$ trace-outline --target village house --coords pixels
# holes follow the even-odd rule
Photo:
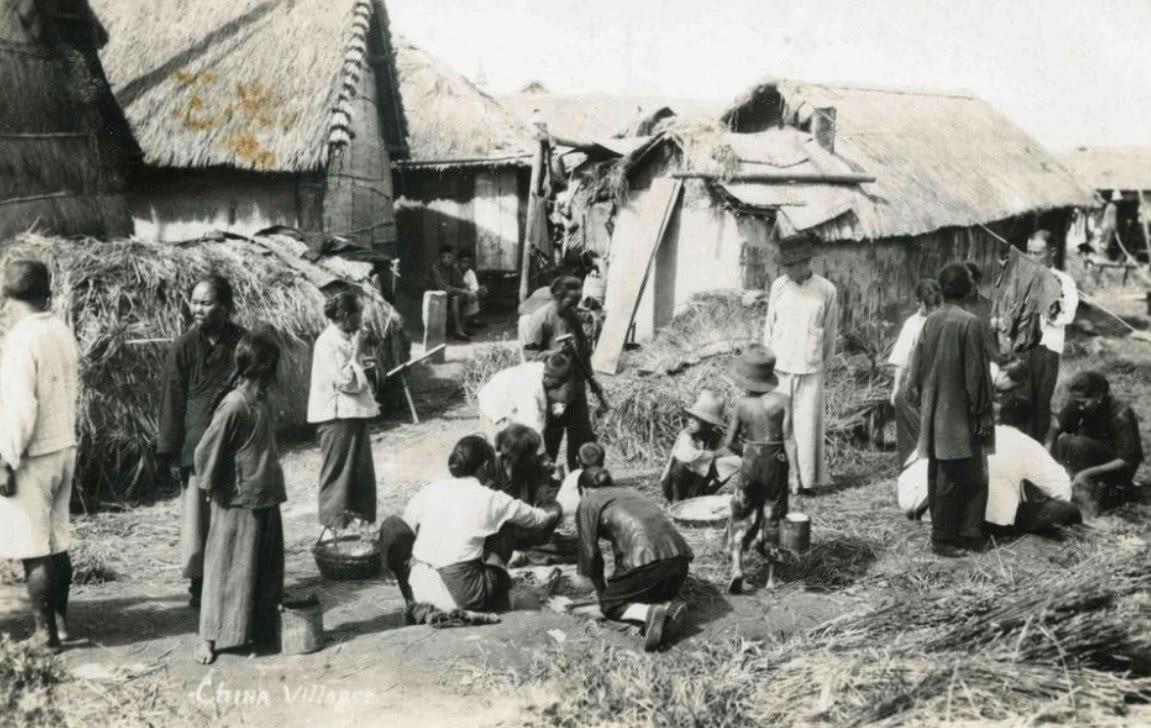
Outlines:
[[[1038,228],[1050,229],[1060,249],[1074,208],[1092,203],[1092,196],[1043,147],[982,100],[971,95],[773,81],[758,84],[733,103],[712,127],[670,125],[612,165],[596,164],[582,171],[583,204],[575,205],[589,247],[609,250],[613,262],[626,254],[625,248],[663,232],[662,241],[653,241],[655,260],[635,318],[637,338],[643,339],[667,323],[695,292],[722,288],[765,289],[782,271],[775,261],[779,237],[808,231],[823,242],[812,267],[837,285],[844,327],[879,317],[893,320],[907,311],[917,281],[954,259],[971,260],[990,272],[1005,251],[988,230],[1019,244]],[[662,228],[644,196],[669,189],[653,182],[671,178],[683,182]],[[607,308],[614,306],[610,272]]]
[[[496,292],[513,294],[524,240],[532,156],[535,143],[531,131],[473,83],[405,39],[395,37],[395,60],[408,128],[408,157],[395,163],[396,214],[401,265],[400,295],[415,302],[423,292],[423,275],[444,245],[475,255],[478,275]]]
[[[132,230],[123,188],[140,155],[123,115],[112,96],[96,51],[108,41],[108,33],[85,0],[71,0],[52,3],[23,0],[5,3],[0,10],[0,120],[0,240],[34,229],[45,234],[106,236],[125,235]]]
[[[1104,224],[1110,225],[1126,249],[1134,256],[1145,258],[1151,254],[1151,148],[1139,147],[1079,147],[1061,156],[1061,160],[1083,184],[1096,191],[1098,198],[1097,210],[1086,210],[1082,218],[1085,229],[1090,218],[1092,230],[1083,229],[1083,236],[1086,240]],[[1107,220],[1109,203],[1114,205],[1113,219]],[[1118,258],[1121,252],[1115,244],[1114,249],[1106,251]]]
[[[394,70],[387,12],[382,0],[241,0],[195,3],[161,0],[145,3],[93,0],[112,37],[102,56],[111,84],[143,151],[146,170],[133,186],[130,200],[136,235],[144,240],[173,241],[192,239],[216,230],[249,235],[276,224],[345,238],[393,254],[397,238],[393,205],[391,160],[406,155],[406,128]]]

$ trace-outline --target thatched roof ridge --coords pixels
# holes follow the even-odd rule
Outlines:
[[[1037,211],[1090,204],[1093,197],[1044,147],[981,99],[967,94],[848,86],[772,80],[754,86],[735,101],[720,118],[735,132],[756,132],[782,124],[808,128],[812,108],[836,108],[835,152],[857,171],[876,176],[876,182],[857,187],[851,215],[815,231],[826,239],[866,239],[918,235],[946,227],[966,227]]]
[[[1151,190],[1151,147],[1127,146],[1110,146],[1106,147],[1079,147],[1058,156],[1064,164],[1084,184],[1095,190]]]
[[[0,3],[0,241],[32,228],[53,234],[107,236],[124,235],[131,231],[131,221],[123,195],[124,181],[141,154],[111,93],[96,51],[108,39],[104,28],[85,0],[54,3],[37,0],[17,0]]]
[[[533,134],[529,128],[466,78],[407,40],[397,35],[394,40],[396,65],[409,128],[409,165],[513,164],[530,164]]]
[[[262,171],[311,172],[327,165],[330,145],[347,144],[354,88],[373,62],[394,79],[387,17],[382,0],[150,0],[146,3],[117,0],[93,0],[112,37],[102,56],[109,78],[151,166],[186,168],[221,166]],[[404,133],[402,113],[384,113],[390,128],[389,142],[402,143]],[[373,48],[385,49],[376,59]]]
[[[680,117],[694,118],[699,117],[714,118],[719,112],[719,106],[700,99],[611,95],[583,95],[522,92],[496,96],[497,100],[524,123],[530,123],[535,110],[539,109],[539,115],[552,133],[569,139],[588,140],[615,138],[637,134],[653,133],[652,129],[642,130],[639,124],[666,107]]]

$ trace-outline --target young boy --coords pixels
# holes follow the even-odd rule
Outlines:
[[[721,396],[709,390],[702,390],[694,405],[685,409],[688,423],[675,442],[661,481],[662,489],[668,503],[713,493],[725,479],[721,479],[717,471],[717,457],[722,437],[724,400]]]
[[[605,452],[602,446],[594,442],[587,442],[580,447],[578,453],[579,468],[572,471],[567,475],[562,484],[556,499],[563,509],[563,527],[567,530],[575,529],[575,514],[579,504],[580,497],[578,483],[581,474],[587,469],[594,467],[603,468],[605,460]]]
[[[791,402],[786,395],[773,391],[779,383],[774,371],[776,357],[768,348],[754,346],[745,351],[732,366],[731,379],[748,394],[736,403],[722,449],[734,452],[742,438],[742,465],[731,499],[731,513],[727,536],[732,558],[732,573],[728,593],[740,594],[744,584],[743,553],[755,539],[758,550],[765,554],[768,546],[778,542],[779,522],[788,512],[788,480],[789,462],[793,457]],[[768,588],[774,586],[769,575]],[[771,509],[765,519],[765,508]]]
[[[194,654],[200,664],[210,664],[220,650],[274,640],[284,583],[284,548],[280,506],[286,499],[284,476],[278,459],[274,415],[267,398],[267,389],[275,378],[280,352],[275,342],[263,334],[245,333],[235,347],[235,387],[222,398],[194,454],[198,486],[207,493],[211,506],[210,527],[205,550],[203,588],[199,630],[201,641]]]

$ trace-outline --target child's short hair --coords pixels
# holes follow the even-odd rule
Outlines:
[[[603,467],[606,455],[604,448],[596,442],[587,442],[580,446],[578,453],[578,459],[584,468],[597,467]]]
[[[448,466],[451,476],[459,478],[476,476],[486,464],[494,459],[494,451],[491,444],[484,438],[478,435],[469,435],[459,440],[454,447],[448,459]]]
[[[609,472],[603,467],[594,466],[584,469],[581,473],[578,480],[578,487],[583,490],[610,487],[614,484],[612,477]]]
[[[234,361],[237,377],[267,383],[274,379],[277,371],[280,354],[280,348],[274,339],[267,333],[260,331],[250,331],[242,336],[236,346],[234,353]]]
[[[1019,429],[1025,429],[1031,416],[1031,404],[1028,399],[1018,396],[1013,396],[1005,399],[1001,405],[999,415],[1000,424]]]

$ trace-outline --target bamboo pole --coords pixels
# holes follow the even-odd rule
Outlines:
[[[720,179],[725,182],[756,182],[789,183],[842,184],[849,185],[876,182],[876,177],[863,174],[832,174],[810,173],[770,173],[736,174],[729,177],[710,173],[685,171],[671,173],[669,177],[681,179]]]
[[[522,246],[519,297],[520,302],[526,300],[530,293],[530,274],[532,254],[532,235],[538,224],[540,188],[543,180],[544,165],[548,142],[545,137],[538,141],[533,159],[529,192],[529,200],[524,241]]]

